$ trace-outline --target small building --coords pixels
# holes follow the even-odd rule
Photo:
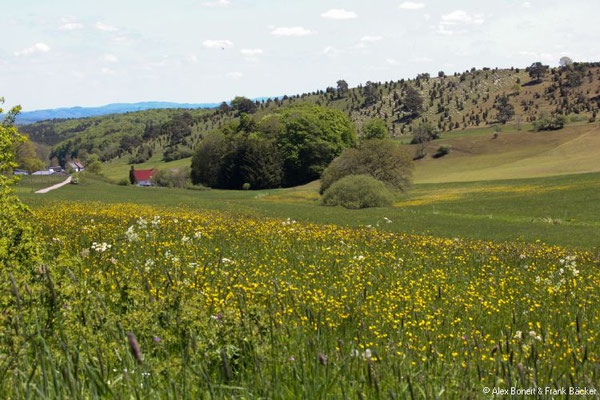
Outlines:
[[[156,174],[157,170],[153,169],[149,169],[147,170],[133,170],[133,172],[135,179],[135,183],[139,186],[145,186],[143,187],[153,186],[151,179]]]
[[[13,175],[23,176],[24,175],[28,175],[30,174],[29,171],[20,169],[14,169],[13,171]]]
[[[80,161],[76,160],[72,160],[67,163],[67,166],[71,168],[76,172],[81,172],[85,170],[84,166]]]

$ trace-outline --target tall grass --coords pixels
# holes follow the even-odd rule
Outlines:
[[[600,297],[599,255],[552,246],[455,240],[384,232],[368,228],[355,229],[312,225],[289,220],[249,218],[239,219],[223,213],[185,211],[144,206],[80,203],[36,210],[47,252],[46,263],[31,271],[16,271],[3,285],[0,327],[0,392],[4,398],[247,398],[363,398],[482,398],[482,387],[591,387],[599,381],[600,340],[598,301]]]

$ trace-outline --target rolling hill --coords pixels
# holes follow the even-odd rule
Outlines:
[[[504,163],[511,162],[552,164],[540,155],[553,150],[547,142],[541,151],[528,143],[519,144],[517,138],[539,138],[544,143],[556,134],[524,135],[543,114],[564,116],[568,124],[580,125],[595,121],[600,101],[600,67],[596,63],[549,69],[537,79],[526,69],[475,69],[447,76],[441,72],[437,78],[422,74],[413,79],[384,82],[368,82],[355,88],[333,87],[313,92],[273,99],[256,100],[258,117],[274,112],[279,108],[295,104],[310,103],[331,107],[345,112],[361,131],[364,122],[375,117],[385,121],[393,138],[408,143],[415,127],[426,122],[441,132],[444,140],[456,141],[453,153],[441,160],[422,160],[425,172],[417,174],[417,178],[426,181],[434,179],[432,174],[440,173],[450,180],[479,179],[473,168],[456,166],[471,163],[479,168],[493,169],[502,164],[505,170],[523,171],[526,167]],[[188,157],[206,133],[221,127],[238,116],[239,111],[228,109],[158,109],[77,119],[43,121],[19,127],[35,142],[53,146],[53,154],[63,163],[65,159],[97,154],[106,164],[108,176],[121,176],[130,163],[161,168],[171,165],[179,166],[185,164],[181,159]],[[514,114],[507,125],[517,133],[501,135],[487,151],[485,145],[479,146],[482,154],[470,154],[464,150],[471,143],[488,140],[492,133],[491,127],[499,124],[495,105],[503,97],[514,109]],[[418,112],[409,111],[408,93],[414,89],[424,101]],[[530,149],[528,162],[518,156],[522,149]],[[434,141],[430,145],[429,154],[442,142]],[[589,171],[587,164],[582,167],[571,167],[575,171]],[[497,175],[507,177],[504,173],[490,172],[490,176]],[[521,150],[515,151],[503,148],[514,146]],[[460,176],[450,176],[454,168]],[[529,172],[533,177],[545,172]],[[549,166],[545,169],[552,173],[553,168]],[[446,168],[445,164],[452,164],[453,168]],[[482,134],[485,139],[474,139]],[[514,143],[508,139],[514,137]]]

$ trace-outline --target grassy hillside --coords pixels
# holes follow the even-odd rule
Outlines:
[[[461,181],[471,181],[526,178],[600,171],[600,126],[596,124],[586,124],[567,127],[561,131],[538,132],[509,130],[501,133],[495,138],[489,129],[462,135],[447,134],[440,140],[431,142],[428,147],[428,157],[417,161],[415,180],[420,183],[435,183]],[[437,148],[442,145],[451,146],[451,153],[441,158],[434,158]]]
[[[253,215],[295,219],[310,222],[348,226],[369,225],[396,232],[415,232],[452,238],[457,237],[496,240],[522,240],[533,242],[540,240],[547,243],[592,248],[600,246],[600,237],[596,234],[600,228],[600,173],[487,182],[474,182],[435,184],[419,184],[392,208],[382,208],[353,211],[340,208],[324,208],[318,204],[318,181],[298,188],[260,191],[223,191],[219,190],[197,191],[155,188],[123,187],[88,178],[79,185],[70,185],[42,196],[21,190],[20,196],[34,208],[55,202],[102,201],[106,203],[133,203],[160,206],[223,210],[240,215]]]
[[[499,97],[507,96],[515,111],[511,125],[527,128],[544,112],[564,114],[570,123],[579,123],[593,120],[597,114],[600,91],[600,67],[591,63],[577,71],[578,79],[573,78],[574,71],[566,69],[552,69],[539,82],[532,79],[524,69],[494,69],[472,70],[459,74],[433,78],[423,74],[414,79],[385,82],[372,82],[344,91],[331,88],[325,90],[258,102],[257,116],[268,114],[283,106],[300,103],[314,103],[338,109],[348,114],[360,129],[366,120],[376,117],[384,119],[393,136],[403,140],[412,136],[412,128],[426,121],[444,132],[461,132],[484,129],[497,123],[494,104]],[[104,162],[128,163],[144,146],[151,149],[153,162],[160,160],[166,148],[174,147],[184,153],[192,151],[204,134],[220,127],[237,116],[235,111],[162,109],[81,119],[46,121],[20,127],[35,142],[52,145],[59,158],[76,157],[91,153],[98,154]],[[416,89],[423,99],[422,111],[416,115],[406,110],[406,94],[409,87]],[[178,118],[186,118],[186,125],[170,124]],[[160,125],[166,125],[165,129],[149,129]]]

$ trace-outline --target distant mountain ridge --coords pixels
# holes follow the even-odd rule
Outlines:
[[[221,103],[180,103],[152,101],[150,102],[126,103],[112,103],[107,105],[95,107],[65,107],[61,108],[27,111],[23,112],[17,116],[16,123],[22,125],[52,119],[62,119],[81,118],[106,115],[109,114],[117,114],[154,109],[174,108],[189,109],[214,108]]]

